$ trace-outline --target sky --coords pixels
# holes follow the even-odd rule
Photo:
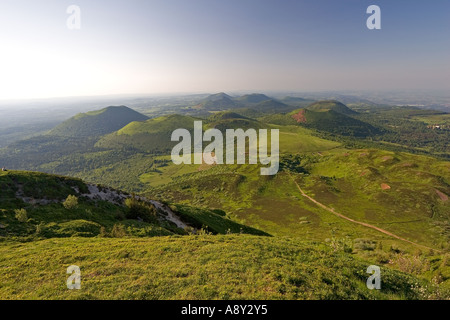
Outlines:
[[[246,91],[252,92],[281,91],[398,90],[450,90],[450,1],[446,0],[308,0],[95,0],[39,0],[0,0],[0,100],[119,94],[194,93]],[[369,5],[378,5],[381,10],[381,30],[369,30],[365,24],[369,16],[366,12]],[[71,4],[80,7],[80,30],[71,30],[66,26],[70,15],[66,11]]]

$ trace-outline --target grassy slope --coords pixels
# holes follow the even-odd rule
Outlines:
[[[188,234],[184,231],[178,229],[173,225],[162,219],[145,222],[127,218],[128,210],[125,206],[113,204],[105,201],[90,200],[81,196],[74,188],[75,187],[83,193],[88,193],[88,187],[80,180],[66,177],[49,175],[42,173],[9,171],[0,173],[0,187],[2,191],[0,195],[0,236],[33,240],[45,238],[82,236],[87,237],[94,237],[100,235],[102,226],[106,234],[111,233],[114,227],[122,226],[128,236],[157,236],[175,234]],[[192,208],[180,211],[187,214],[181,216],[186,222],[196,228],[206,228],[213,233],[226,234],[228,230],[234,233],[240,232],[261,235],[268,235],[258,230],[237,223],[227,218],[207,210]],[[63,207],[63,202],[69,194],[79,196],[78,207],[69,209]],[[27,222],[21,222],[16,219],[14,210],[24,208],[27,212]],[[20,195],[29,201],[25,203],[16,195]],[[41,203],[43,199],[47,203]]]
[[[52,239],[30,243],[3,243],[0,247],[0,268],[2,275],[0,286],[0,296],[5,299],[404,299],[421,297],[410,287],[419,281],[414,277],[382,267],[383,290],[368,290],[364,284],[368,276],[365,272],[370,262],[364,262],[342,252],[334,252],[325,246],[310,244],[287,238],[271,238],[239,235],[241,236],[209,236],[161,237],[146,239],[109,239],[93,238]],[[81,270],[81,290],[68,290],[65,283],[67,277],[66,270],[69,265],[78,265]]]
[[[353,150],[335,149],[330,151],[303,157],[303,161],[310,174],[306,175],[299,174],[295,175],[297,181],[308,194],[324,204],[331,207],[353,219],[374,224],[414,241],[440,249],[448,247],[449,237],[448,223],[450,212],[450,201],[442,201],[436,190],[449,195],[448,162],[438,161],[432,158],[374,150]],[[375,233],[342,220],[327,213],[300,195],[289,175],[281,172],[274,177],[260,177],[258,166],[241,165],[215,166],[203,171],[178,176],[165,186],[161,185],[149,190],[149,195],[171,201],[212,208],[219,208],[249,224],[272,234],[285,235],[299,235],[306,234],[311,238],[323,240],[336,232],[342,235],[351,234],[353,238]],[[382,190],[381,183],[389,185],[392,189]]]
[[[352,110],[345,105],[338,101],[332,100],[329,100],[325,101],[320,101],[313,103],[306,108],[313,111],[321,112],[325,112],[330,110],[334,110],[336,112],[344,114],[356,114],[356,112]]]

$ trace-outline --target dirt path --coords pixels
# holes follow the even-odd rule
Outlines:
[[[332,208],[330,208],[319,202],[305,193],[295,180],[290,173],[288,173],[291,179],[295,184],[302,195],[307,198],[318,206],[331,213],[341,218],[351,222],[357,224],[373,229],[387,235],[397,239],[411,244],[417,246],[429,249],[440,252],[442,251],[427,246],[416,243],[396,235],[388,231],[370,224],[363,222],[358,221],[348,217],[342,214],[337,212]]]
[[[187,224],[182,221],[181,220],[169,207],[157,201],[153,200],[146,200],[152,203],[156,208],[162,210],[168,215],[164,218],[176,224],[178,228],[185,229],[189,227]]]

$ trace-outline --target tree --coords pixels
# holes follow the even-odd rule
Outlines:
[[[23,209],[16,209],[14,210],[15,214],[15,218],[20,222],[25,223],[23,222],[27,222],[28,219],[27,212],[26,210],[22,208]]]
[[[76,208],[78,205],[78,199],[77,197],[73,195],[69,195],[63,203],[63,205],[65,208],[70,210]]]

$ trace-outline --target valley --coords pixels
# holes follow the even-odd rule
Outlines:
[[[263,94],[231,95],[220,93],[189,100],[167,109],[149,108],[109,107],[78,114],[33,137],[15,141],[0,149],[0,165],[8,170],[0,173],[0,251],[0,268],[6,269],[6,280],[0,287],[2,297],[89,299],[419,299],[447,297],[450,291],[449,247],[450,243],[450,157],[447,113],[408,107],[368,105],[367,101],[350,107],[337,100],[317,100],[290,96],[273,98]],[[225,129],[279,129],[279,172],[272,176],[260,176],[261,164],[216,164],[198,163],[174,165],[169,154],[177,142],[171,141],[172,131],[182,128],[194,135],[194,121],[201,121],[203,130],[217,129],[225,136]],[[56,284],[65,264],[78,264],[84,266],[86,292],[64,292],[64,285]],[[380,265],[385,275],[385,291],[370,291],[365,288],[365,268],[371,264]],[[46,274],[39,288],[33,286],[34,276],[21,285],[13,285],[20,273],[18,269],[31,256],[31,274]],[[69,197],[77,197],[77,204],[68,208]],[[69,246],[75,250],[70,259],[64,252]],[[27,217],[19,221],[17,217],[24,209]],[[44,256],[53,257],[51,261],[41,264]]]

